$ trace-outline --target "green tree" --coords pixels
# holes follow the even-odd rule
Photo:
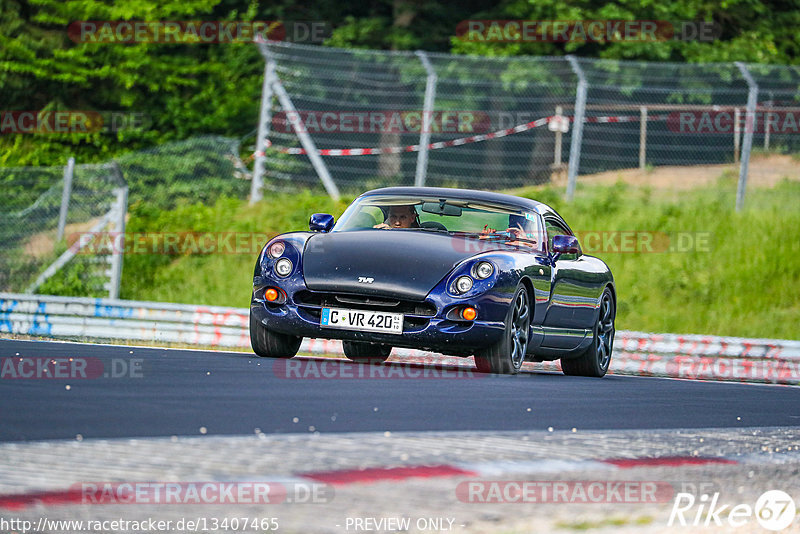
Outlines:
[[[800,58],[800,44],[794,31],[800,21],[800,1],[726,0],[720,2],[689,0],[662,2],[651,0],[621,0],[611,3],[599,3],[587,0],[565,2],[560,0],[510,0],[488,10],[475,13],[473,19],[507,19],[541,21],[615,20],[665,21],[670,23],[693,22],[715,23],[721,32],[717,39],[710,42],[691,40],[668,39],[649,42],[626,41],[553,43],[549,42],[512,42],[506,43],[471,41],[455,36],[451,39],[453,52],[483,55],[562,55],[566,53],[582,56],[615,59],[704,62],[738,61],[768,63],[797,63]]]
[[[243,136],[252,128],[258,107],[262,61],[251,43],[183,44],[138,42],[124,43],[73,42],[66,29],[74,21],[164,20],[253,20],[256,16],[255,4],[240,11],[219,5],[218,0],[134,0],[118,5],[109,5],[98,0],[80,0],[65,2],[58,0],[3,0],[5,4],[0,17],[0,94],[7,110],[90,110],[135,112],[148,118],[146,127],[115,132],[32,134],[13,134],[0,137],[0,165],[47,165],[62,161],[75,154],[79,162],[107,160],[118,153],[190,136],[200,132]]]

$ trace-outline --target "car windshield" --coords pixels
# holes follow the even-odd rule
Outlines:
[[[339,232],[389,229],[403,231],[426,231],[443,232],[499,241],[524,241],[539,246],[545,240],[539,238],[544,235],[537,213],[519,207],[458,198],[382,196],[368,196],[356,200],[341,216],[332,231]]]

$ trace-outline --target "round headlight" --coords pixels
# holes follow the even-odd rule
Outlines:
[[[488,262],[479,262],[475,267],[474,273],[478,279],[485,279],[492,275],[494,268],[492,264]]]
[[[473,285],[472,279],[468,276],[461,276],[456,280],[455,285],[456,290],[460,293],[465,293],[471,289]]]
[[[292,262],[287,258],[282,258],[276,262],[275,266],[275,270],[278,275],[282,277],[288,276],[292,272],[293,266]]]
[[[281,241],[275,241],[269,248],[268,252],[271,258],[278,258],[284,253],[285,249],[285,244]]]

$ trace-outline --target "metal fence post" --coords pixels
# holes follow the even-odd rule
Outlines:
[[[291,99],[277,76],[273,76],[272,89],[277,97],[279,102],[286,114],[299,140],[324,186],[329,195],[334,200],[340,200],[340,193],[319,153],[313,140],[304,127],[299,115]],[[264,41],[256,41],[260,51],[266,61],[272,60],[271,53]]]
[[[425,52],[418,50],[416,54],[420,59],[427,73],[426,87],[424,96],[422,128],[420,135],[419,147],[415,177],[415,186],[420,187],[425,186],[428,160],[432,115],[436,92],[437,76],[434,69]]]
[[[752,147],[753,135],[756,125],[756,109],[758,94],[758,86],[744,63],[740,62],[735,62],[748,85],[748,95],[744,137],[743,141],[742,154],[740,166],[740,171],[736,202],[736,210],[740,212],[743,207],[749,166],[750,155]]]
[[[554,150],[554,165],[557,169],[561,166],[562,162],[562,140],[563,134],[560,128],[555,131]],[[563,120],[563,106],[556,106],[555,111],[555,116],[559,117],[559,121]]]
[[[773,99],[773,94],[771,90],[769,93],[770,94],[768,111],[763,114],[764,118],[764,134],[763,147],[764,151],[768,151],[770,142],[770,119],[772,111]]]
[[[272,83],[275,76],[275,62],[269,58],[265,60],[265,69],[263,82],[258,131],[256,144],[254,170],[251,185],[250,198],[249,202],[251,205],[259,201],[263,198],[263,178],[265,171],[266,157],[265,152],[266,148],[266,144],[269,134],[271,118],[271,109],[273,93]]]
[[[127,206],[128,188],[126,184],[116,189],[116,202],[114,208],[113,231],[117,237],[112,241],[111,262],[109,273],[109,283],[107,288],[109,291],[109,298],[114,299],[118,299],[120,290],[123,259],[125,248],[125,221]]]
[[[74,157],[70,157],[64,170],[63,179],[63,187],[57,234],[56,242],[60,242],[64,235],[69,203],[71,194],[72,183],[75,161]]]
[[[734,122],[733,126],[734,136],[734,163],[738,163],[740,160],[740,151],[741,129],[740,123],[741,121],[741,115],[740,110],[737,106],[734,110]]]
[[[641,171],[644,171],[646,167],[646,148],[647,126],[647,116],[648,112],[646,106],[640,106],[640,130],[639,153],[639,167]]]
[[[576,183],[576,179],[579,166],[587,93],[587,83],[584,73],[575,57],[567,54],[566,58],[569,62],[572,69],[578,79],[576,94],[573,131],[572,135],[568,168],[568,180],[566,197],[569,202],[573,199]]]

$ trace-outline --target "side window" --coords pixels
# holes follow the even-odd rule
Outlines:
[[[557,220],[548,218],[545,221],[548,245],[548,252],[552,252],[553,240],[554,236],[559,235],[573,235],[567,229],[560,224]],[[563,254],[560,258],[571,260],[577,259],[577,254]]]
[[[348,229],[356,229],[371,228],[376,224],[378,224],[384,221],[384,214],[380,208],[376,206],[362,206],[359,212],[353,215],[352,220],[348,222]]]
[[[540,215],[534,213],[530,213],[525,215],[528,222],[526,229],[528,230],[528,238],[536,240],[535,252],[544,253],[546,248],[545,244],[547,240],[545,235],[546,231],[542,226],[542,220]]]
[[[539,253],[544,252],[546,239],[544,230],[541,225],[540,218],[538,214],[531,212],[523,212],[521,213],[514,213],[507,215],[507,224],[504,224],[500,227],[507,226],[508,231],[519,239],[520,250],[528,252]]]

